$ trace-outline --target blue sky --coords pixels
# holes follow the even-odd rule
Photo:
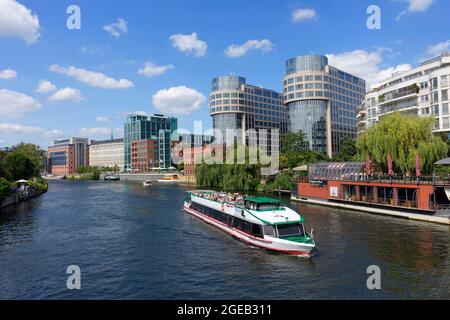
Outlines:
[[[294,56],[312,53],[329,55],[331,64],[364,77],[372,84],[397,70],[406,70],[450,47],[449,22],[450,3],[446,0],[403,0],[367,1],[359,0],[243,1],[183,0],[173,1],[39,0],[0,0],[0,146],[12,145],[24,140],[46,147],[55,138],[83,135],[95,139],[109,138],[111,128],[115,128],[116,136],[120,136],[126,113],[136,111],[172,115],[179,118],[179,126],[191,130],[195,120],[203,120],[205,130],[211,126],[207,102],[212,77],[233,74],[245,76],[248,83],[281,91],[285,60]],[[376,3],[381,9],[382,30],[370,30],[366,27],[367,7]],[[68,30],[66,8],[73,3],[81,8],[81,30]],[[38,84],[44,80],[48,82],[37,92]]]

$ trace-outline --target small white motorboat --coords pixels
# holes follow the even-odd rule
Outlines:
[[[144,187],[148,187],[154,184],[152,183],[154,182],[147,180],[149,181],[144,181],[143,184]]]

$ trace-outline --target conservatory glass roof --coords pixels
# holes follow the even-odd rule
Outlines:
[[[312,180],[316,179],[319,180],[336,180],[347,179],[352,178],[358,175],[364,171],[365,163],[363,162],[343,162],[339,163],[324,163],[308,164],[308,171],[309,179]]]

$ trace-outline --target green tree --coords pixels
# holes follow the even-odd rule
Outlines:
[[[35,175],[38,176],[43,165],[45,157],[44,151],[37,145],[29,143],[25,143],[23,142],[13,147],[14,151],[22,153],[26,155],[33,161],[35,165],[36,171]]]
[[[9,174],[11,179],[16,180],[23,179],[27,180],[34,177],[39,176],[39,171],[36,167],[36,163],[27,155],[21,152],[15,150],[7,155],[2,162],[4,168]]]
[[[355,160],[355,156],[356,157],[358,152],[356,146],[356,141],[348,137],[345,137],[342,141],[341,143],[340,152],[337,156],[334,157],[334,161],[341,162],[347,162]]]
[[[10,187],[11,187],[10,183],[5,179],[6,178],[0,177],[0,203],[8,196],[10,192]]]
[[[288,133],[283,136],[281,140],[282,149],[282,153],[296,152],[296,153],[310,149],[309,148],[309,141],[307,140],[307,136],[304,132],[300,131],[293,133]]]
[[[433,135],[432,130],[435,120],[431,117],[424,118],[415,116],[408,116],[396,113],[382,117],[378,124],[372,127],[365,133],[358,137],[356,145],[358,152],[358,156],[364,159],[369,155],[379,171],[387,172],[387,157],[390,153],[393,159],[394,171],[400,174],[413,173],[415,168],[416,155],[419,154],[421,158],[421,166],[424,174],[430,174],[433,170],[433,163],[447,156],[448,150],[448,145],[439,137]]]

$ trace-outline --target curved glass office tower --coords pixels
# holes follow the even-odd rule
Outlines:
[[[287,133],[287,109],[283,103],[283,94],[271,90],[246,84],[246,78],[235,76],[223,76],[212,79],[212,92],[210,96],[210,113],[213,120],[213,128],[222,131],[224,139],[228,129],[236,130],[245,129],[243,130],[254,129],[257,131],[260,129],[279,129],[281,134]]]
[[[328,58],[321,55],[307,55],[289,59],[286,63],[286,74],[284,80],[284,101],[289,113],[289,131],[294,132],[303,131],[307,136],[311,150],[322,152],[332,156],[339,153],[341,141],[346,137],[356,138],[356,110],[364,99],[365,89],[365,80],[354,76],[329,65]]]

